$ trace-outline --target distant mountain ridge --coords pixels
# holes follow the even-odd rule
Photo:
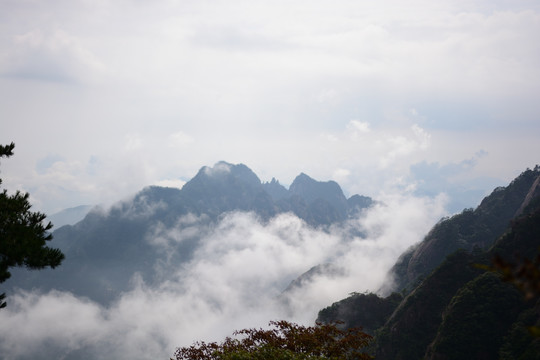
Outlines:
[[[48,220],[51,221],[54,226],[54,229],[57,229],[65,225],[72,225],[82,220],[88,213],[92,209],[93,205],[82,205],[74,207],[65,209],[59,212],[53,214],[47,217]]]
[[[347,199],[335,181],[319,182],[304,174],[299,175],[288,190],[275,179],[268,183],[262,183],[257,175],[244,164],[235,165],[222,161],[211,167],[202,167],[197,174],[180,189],[151,186],[140,191],[130,200],[117,203],[107,210],[94,209],[80,222],[58,228],[53,234],[52,246],[60,248],[66,256],[64,263],[56,269],[33,272],[17,269],[13,270],[13,278],[6,284],[27,289],[36,288],[44,290],[54,289],[70,291],[103,303],[109,302],[128,287],[133,274],[139,273],[148,284],[157,283],[160,275],[155,266],[162,261],[164,251],[147,240],[150,232],[160,228],[181,228],[195,225],[204,230],[230,211],[254,212],[261,221],[266,221],[279,214],[291,212],[311,226],[324,227],[343,221],[372,205],[374,201],[368,197],[357,195]],[[181,264],[189,260],[203,233],[197,233],[175,244],[173,249],[168,249],[166,256],[170,264]]]

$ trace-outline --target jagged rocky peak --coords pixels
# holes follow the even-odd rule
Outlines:
[[[296,177],[289,189],[290,193],[301,196],[309,205],[319,200],[323,200],[329,203],[337,209],[347,209],[347,200],[340,186],[334,181],[325,181],[327,182],[316,181],[304,173],[302,173]]]
[[[290,192],[301,196],[308,202],[312,202],[320,198],[328,201],[330,199],[334,200],[338,199],[346,203],[346,199],[340,186],[336,182],[331,180],[324,182],[315,180],[304,173],[302,173],[296,177],[289,189]]]
[[[354,210],[358,209],[362,209],[370,207],[374,203],[373,199],[367,196],[365,196],[356,194],[347,199],[347,203],[349,208]]]
[[[243,164],[232,164],[221,160],[212,167],[205,166],[201,168],[196,176],[191,181],[203,178],[207,180],[219,181],[230,180],[234,179],[235,180],[251,186],[259,186],[261,182],[257,175],[248,167]]]
[[[290,196],[289,191],[274,178],[269,182],[266,182],[262,184],[265,191],[271,196],[274,201],[278,201],[279,200],[284,199]]]
[[[205,213],[214,218],[227,211],[254,211],[264,218],[268,218],[276,214],[270,195],[266,193],[262,187],[262,183],[256,174],[246,166],[242,164],[230,164],[221,160],[212,167],[202,167],[194,178],[184,185],[182,189],[182,197],[196,213]]]

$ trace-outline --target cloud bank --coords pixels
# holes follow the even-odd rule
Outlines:
[[[165,256],[159,265],[163,270],[161,283],[150,288],[137,274],[133,277],[131,290],[123,293],[117,301],[107,308],[69,293],[54,291],[44,294],[21,292],[9,297],[9,306],[0,313],[0,320],[7,330],[0,339],[0,349],[5,359],[29,359],[37,354],[69,359],[81,355],[93,359],[133,359],[168,358],[177,346],[186,346],[197,340],[220,340],[236,329],[265,326],[271,320],[284,319],[312,325],[319,310],[355,291],[376,290],[381,286],[385,273],[403,250],[420,239],[444,213],[444,198],[431,199],[388,195],[380,203],[357,219],[329,229],[313,229],[291,214],[283,214],[263,224],[252,213],[229,213],[217,224],[210,226],[201,218],[189,216],[180,219],[174,227],[150,229],[147,240],[165,251],[197,234],[202,239],[191,262],[179,265],[171,263]],[[284,292],[290,282],[315,265],[333,263],[341,271],[317,275],[305,281],[303,285]],[[364,236],[351,236],[356,232]]]

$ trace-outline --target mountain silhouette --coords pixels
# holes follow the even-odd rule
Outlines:
[[[195,176],[180,189],[153,186],[145,188],[129,200],[118,202],[107,210],[95,208],[81,221],[73,225],[66,225],[54,231],[51,246],[60,248],[67,257],[58,269],[33,272],[14,268],[12,279],[6,283],[8,295],[15,287],[47,291],[51,289],[64,290],[104,303],[109,303],[130,287],[130,280],[136,273],[148,284],[158,284],[168,268],[175,268],[189,261],[206,231],[229,212],[253,212],[262,223],[279,214],[291,212],[313,227],[325,227],[345,220],[373,204],[370,198],[356,195],[348,202],[338,184],[332,181],[319,182],[304,174],[298,176],[288,190],[275,179],[268,183],[263,183],[253,171],[243,164],[236,165],[221,161],[210,167],[202,167]],[[175,243],[156,244],[160,229],[172,229],[180,234],[184,229],[196,227],[197,231]]]

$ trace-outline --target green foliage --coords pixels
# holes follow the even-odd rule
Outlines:
[[[505,338],[505,341],[499,352],[500,360],[540,360],[540,337],[530,331],[531,328],[538,328],[538,324],[540,321],[540,316],[533,307],[522,312],[519,316],[517,320],[512,326],[510,331]]]
[[[471,254],[464,250],[460,250],[446,258],[444,262],[403,300],[383,327],[375,335],[376,348],[375,355],[377,359],[419,359],[423,357],[428,346],[433,340],[437,332],[444,310],[459,288],[478,275],[481,272],[470,265],[475,261]]]
[[[511,230],[502,237],[493,248],[492,251],[495,255],[490,266],[484,266],[484,269],[499,274],[502,280],[510,283],[517,287],[524,295],[526,300],[535,300],[539,301],[540,295],[540,248],[538,248],[540,241],[540,196],[529,203],[531,204],[524,210],[525,215],[513,221]],[[528,332],[540,340],[540,324],[531,324],[528,328]],[[528,258],[519,256],[518,254],[532,254],[536,249],[537,255],[532,260]],[[509,253],[514,253],[514,259],[510,260]]]
[[[540,167],[536,166],[533,170],[528,169],[521,174],[506,187],[497,188],[487,197],[481,203],[476,209],[466,209],[461,213],[441,220],[430,232],[420,244],[413,249],[412,253],[402,257],[392,270],[397,286],[397,290],[404,288],[413,289],[416,281],[421,276],[428,276],[434,268],[441,264],[445,257],[459,249],[465,249],[470,251],[475,247],[482,249],[488,249],[506,230],[511,220],[520,215],[521,211],[529,211],[531,206],[540,201],[538,195],[540,191],[537,186],[536,192],[530,193],[536,180],[540,175]],[[529,206],[523,209],[523,205],[530,200]]]
[[[498,351],[508,330],[524,306],[521,295],[511,286],[502,282],[499,277],[491,273],[484,273],[468,283],[457,292],[443,314],[442,321],[437,334],[427,353],[427,359],[444,357],[448,359],[493,359],[497,358]]]
[[[8,268],[19,266],[25,266],[30,269],[41,269],[49,266],[54,268],[60,264],[64,257],[60,250],[47,247],[46,242],[51,240],[52,236],[49,231],[52,227],[52,223],[43,224],[46,216],[39,212],[32,212],[28,194],[17,191],[14,195],[8,195],[7,190],[3,190],[0,194],[0,283],[5,282],[11,275]],[[11,143],[10,145],[0,146],[0,157],[11,157],[15,145]],[[0,299],[0,308],[5,307],[5,294],[1,294]]]
[[[513,284],[524,293],[526,299],[532,299],[540,296],[540,254],[538,254],[536,258],[532,261],[526,258],[516,263],[507,261],[500,256],[496,256],[493,261],[493,267],[490,269],[499,273],[503,280]]]
[[[540,213],[539,188],[519,218],[512,220],[511,225],[488,252],[478,244],[470,251],[460,250],[450,256],[404,299],[384,326],[375,333],[376,359],[498,359],[539,359],[540,338],[535,337],[535,332],[540,332],[540,299],[540,256],[531,260],[523,259],[536,253],[540,244]],[[535,168],[535,174],[528,170],[523,175],[528,179],[525,183],[522,178],[512,182],[511,187],[520,186],[520,193],[524,193],[528,183],[533,181],[532,175],[538,176],[539,168]],[[484,209],[494,201],[494,197],[511,197],[514,204],[519,202],[512,192],[506,194],[499,190],[481,204]],[[471,213],[467,211],[458,217],[461,228],[465,228]],[[473,225],[467,232],[471,234],[477,232]],[[521,292],[500,279],[517,286]],[[480,269],[490,269],[489,273],[481,272]],[[533,193],[534,187],[530,187],[529,195]],[[488,265],[491,259],[495,259],[492,265]]]
[[[246,329],[234,332],[240,339],[227,337],[222,343],[212,343],[198,342],[191,346],[177,349],[175,356],[177,360],[263,360],[267,359],[290,360],[342,360],[346,359],[357,360],[370,359],[371,357],[360,350],[369,345],[372,337],[362,332],[359,328],[353,328],[346,330],[340,330],[335,324],[318,324],[312,327],[307,327],[284,321],[273,321],[269,324],[274,327],[268,330],[258,329]]]
[[[255,349],[251,352],[243,350],[236,351],[231,353],[225,354],[220,357],[221,360],[254,360],[252,359],[261,360],[267,359],[284,360],[321,360],[326,359],[323,357],[296,353],[290,350],[284,349],[279,349],[266,345],[259,348]]]
[[[395,277],[398,289],[404,289],[404,296],[390,316],[371,319],[373,308],[366,306],[369,302],[367,296],[360,301],[360,295],[356,294],[321,311],[318,319],[340,319],[350,324],[357,321],[368,329],[371,323],[384,322],[383,326],[376,330],[373,351],[377,359],[401,360],[416,359],[464,359],[468,358],[535,359],[539,359],[540,337],[540,256],[530,261],[516,254],[529,256],[536,253],[540,244],[540,166],[534,169],[525,171],[507,187],[495,189],[476,209],[465,209],[462,213],[441,220],[430,232],[422,242],[406,251],[395,264],[391,271]],[[492,273],[486,274],[479,269],[490,269],[501,274],[503,280],[512,283],[525,294],[525,298],[511,286],[502,282]],[[516,321],[518,315],[529,309],[527,321]],[[493,258],[497,259],[492,266],[488,265]]]
[[[384,325],[386,321],[399,304],[403,298],[402,294],[394,293],[385,298],[380,297],[373,293],[360,294],[354,292],[350,297],[335,303],[319,312],[317,320],[323,323],[343,322],[344,328],[355,327],[361,327],[367,332],[371,334],[377,329]]]

